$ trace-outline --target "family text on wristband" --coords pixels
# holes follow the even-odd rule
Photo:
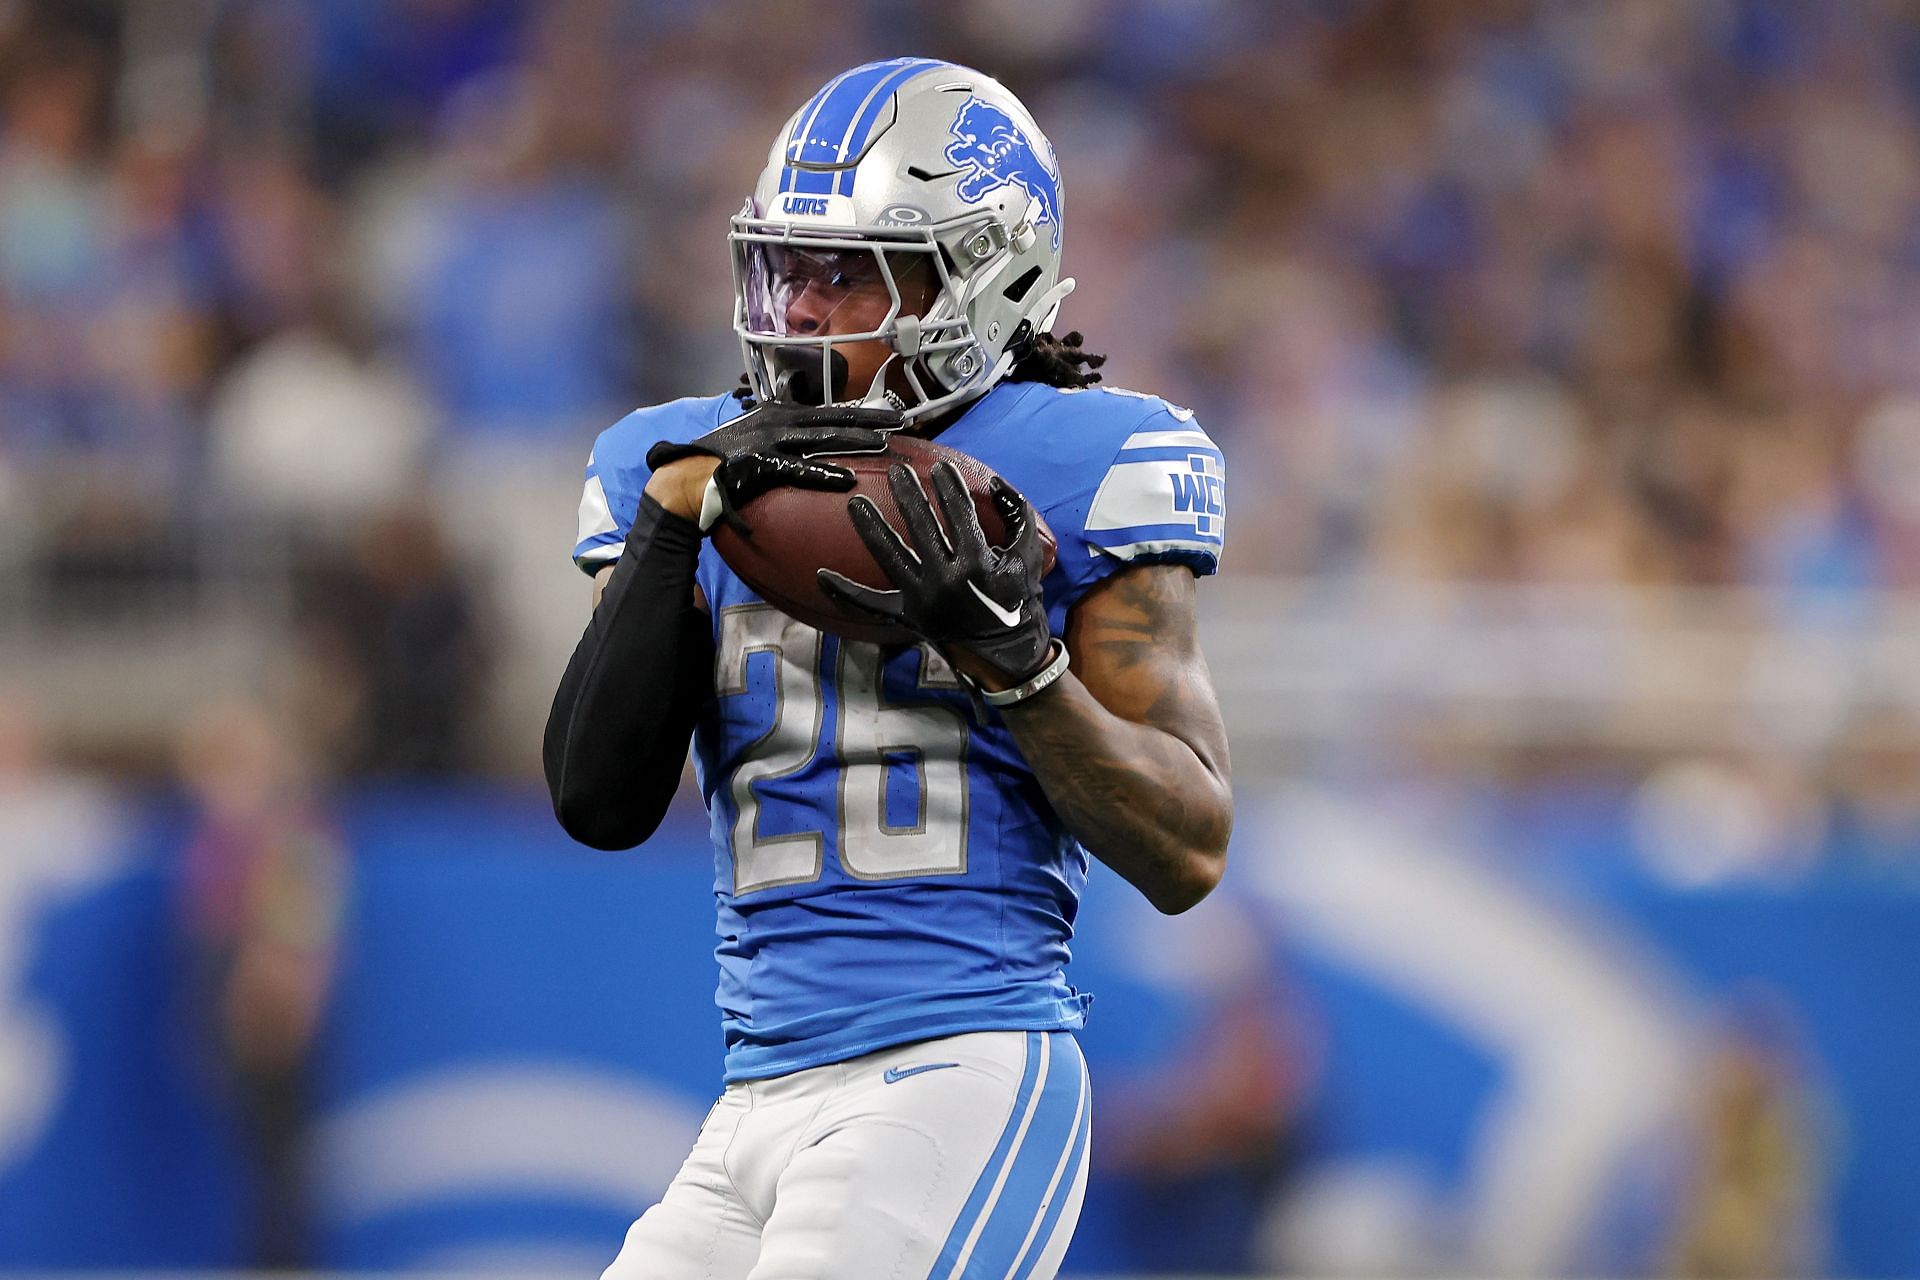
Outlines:
[[[981,696],[988,705],[999,708],[1015,705],[1033,697],[1059,680],[1068,671],[1069,657],[1066,645],[1058,637],[1051,639],[1051,655],[1049,661],[1034,675],[1020,684],[1001,691],[981,691]]]

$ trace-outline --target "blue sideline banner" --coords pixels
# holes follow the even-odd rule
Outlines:
[[[1811,1263],[1839,1274],[1920,1274],[1920,1209],[1908,1170],[1920,1155],[1920,1107],[1909,1095],[1920,1052],[1920,889],[1824,874],[1789,887],[1677,890],[1618,872],[1545,882],[1294,797],[1244,805],[1228,887],[1187,917],[1162,919],[1109,873],[1095,874],[1077,932],[1074,982],[1096,995],[1085,1043],[1096,1091],[1095,1175],[1070,1265],[1082,1273],[1377,1264],[1438,1256],[1493,1271],[1652,1273],[1690,1246],[1688,1215],[1714,1195],[1702,1172],[1757,1113],[1774,1139]],[[676,1168],[718,1087],[721,1047],[712,996],[712,865],[700,816],[683,814],[645,851],[611,856],[574,847],[554,826],[540,795],[475,789],[367,791],[337,808],[354,869],[342,962],[313,1065],[309,1157],[316,1266],[335,1268],[546,1268],[593,1275]],[[130,804],[88,855],[15,862],[0,888],[0,1268],[243,1266],[252,1183],[232,1104],[195,1041],[175,908],[185,816],[160,801]]]

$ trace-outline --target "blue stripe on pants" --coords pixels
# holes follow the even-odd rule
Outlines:
[[[1012,1272],[1049,1221],[1058,1221],[1058,1206],[1070,1190],[1074,1151],[1079,1147],[1082,1124],[1090,1111],[1082,1056],[1070,1033],[1056,1032],[1046,1034],[1047,1069],[1021,1134],[1024,1106],[1019,1104],[930,1273],[932,1280],[945,1280],[965,1253],[964,1277],[1006,1277]],[[1022,1098],[1030,1094],[1034,1050],[1030,1046],[1029,1081],[1023,1081]],[[966,1253],[966,1242],[980,1227],[971,1253]],[[1036,1259],[1044,1239],[1033,1245]]]
[[[1091,1094],[1089,1089],[1074,1142],[1074,1147],[1059,1183],[1046,1207],[1038,1229],[1024,1256],[1018,1264],[1013,1280],[1028,1280],[1055,1231],[1086,1158],[1090,1139],[1091,1113]]]
[[[1042,1032],[1028,1032],[1026,1036],[1026,1055],[1023,1076],[1007,1121],[993,1151],[962,1208],[929,1274],[929,1280],[942,1280],[952,1272],[961,1251],[990,1195],[1027,1115],[1040,1069]]]

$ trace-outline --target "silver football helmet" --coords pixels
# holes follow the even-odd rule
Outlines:
[[[912,419],[980,396],[1006,375],[1029,336],[1048,330],[1074,281],[1059,279],[1063,193],[1053,148],[1016,97],[993,79],[963,66],[922,58],[899,58],[859,66],[832,79],[791,118],[776,139],[751,197],[730,225],[735,294],[734,323],[755,397],[890,403]],[[838,282],[849,264],[861,278],[876,270],[892,301],[884,318],[870,331],[830,336],[789,331],[788,304],[807,283]],[[870,387],[837,387],[835,346],[883,339],[894,351]],[[915,271],[933,273],[917,286],[938,285],[923,315],[904,314],[901,281]],[[888,368],[900,367],[911,398],[886,391]]]

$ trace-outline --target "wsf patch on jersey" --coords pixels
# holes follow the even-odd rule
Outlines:
[[[1148,554],[1187,554],[1210,562],[1216,559],[1223,543],[1225,518],[1224,457],[1202,430],[1190,429],[1137,431],[1126,440],[1096,494],[1085,526],[1089,540],[1103,552],[1127,561]]]

